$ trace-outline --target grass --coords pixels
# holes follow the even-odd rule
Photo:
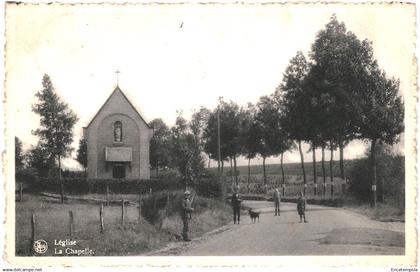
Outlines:
[[[36,239],[44,239],[48,244],[50,249],[42,256],[56,256],[54,248],[61,249],[54,245],[54,240],[72,239],[77,241],[77,245],[72,249],[81,249],[88,248],[93,250],[97,256],[121,255],[119,256],[137,255],[163,247],[168,243],[177,240],[175,233],[179,236],[182,230],[182,222],[179,215],[174,214],[164,219],[161,225],[153,225],[140,216],[138,206],[125,206],[125,223],[121,225],[121,206],[104,206],[104,222],[105,232],[100,234],[99,205],[83,203],[70,203],[60,204],[58,200],[48,200],[39,196],[31,195],[24,195],[24,201],[16,203],[16,256],[30,256],[31,236],[31,217],[34,212],[36,219]],[[190,233],[192,237],[200,236],[204,233],[227,223],[230,219],[230,213],[229,206],[215,200],[197,197],[196,204],[197,208],[191,221]],[[74,217],[74,230],[71,238],[69,234],[69,210],[73,211]],[[131,200],[131,196],[121,195],[117,197]],[[94,197],[105,199],[105,196],[97,195]]]
[[[232,217],[231,215],[232,213],[230,205],[216,200],[200,197],[196,197],[194,206],[195,210],[189,223],[190,232],[189,233],[190,237],[193,238],[198,237],[207,232],[214,229],[224,225],[231,221]],[[163,230],[172,233],[179,233],[182,228],[182,222],[180,216],[177,214],[173,214],[164,218],[161,225]]]
[[[344,199],[343,208],[350,210],[357,213],[365,215],[375,220],[387,222],[397,221],[401,222],[405,222],[405,213],[404,208],[400,208],[394,203],[390,202],[386,203],[382,203],[378,202],[376,208],[371,208],[369,203],[362,202],[353,198],[348,197]]]

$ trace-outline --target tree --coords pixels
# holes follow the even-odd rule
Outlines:
[[[171,156],[170,152],[171,148],[171,132],[167,125],[163,121],[162,119],[153,119],[149,124],[153,129],[153,136],[150,142],[150,162],[152,169],[156,169],[156,175],[160,174],[159,173],[159,168],[165,168],[171,166]]]
[[[278,125],[277,131],[276,144],[275,142],[276,148],[280,155],[280,163],[282,176],[283,194],[284,196],[285,174],[283,164],[284,153],[290,150],[295,149],[295,144],[288,133],[286,126],[283,122],[285,119],[285,115],[284,117],[285,111],[284,106],[282,102],[282,94],[277,89],[271,96],[272,101],[273,99],[275,109],[277,110],[277,127]]]
[[[18,137],[15,137],[15,169],[17,170],[22,168],[23,166],[24,159],[24,155],[22,147],[22,143]]]
[[[395,201],[398,200],[400,201],[404,199],[404,184],[405,180],[404,175],[404,158],[391,151],[391,146],[383,145],[377,145],[375,149],[376,151],[377,175],[381,180],[378,192],[380,192],[380,197],[378,197],[378,201],[384,201],[385,196]],[[372,167],[370,157],[371,148],[367,147],[365,154],[367,156],[360,159],[354,160],[350,169],[349,170],[349,191],[357,198],[364,200],[371,200],[371,189]],[[400,203],[400,208],[403,208],[403,204]]]
[[[217,122],[217,116],[219,110],[220,122],[220,143],[222,167],[223,172],[223,162],[229,159],[233,161],[233,171],[235,174],[235,178],[237,178],[236,159],[241,152],[241,143],[240,145],[241,129],[240,111],[238,105],[232,101],[226,102],[222,99],[220,99],[218,107],[210,114],[206,127],[203,134],[205,143],[204,145],[204,149],[211,158],[217,160],[218,158],[218,150],[217,139],[218,135]]]
[[[86,173],[88,160],[87,153],[87,142],[86,138],[82,137],[79,141],[79,147],[78,147],[76,159],[84,169],[86,175]]]
[[[376,150],[378,144],[387,144],[391,145],[397,143],[399,139],[399,135],[404,131],[404,108],[402,100],[398,94],[399,88],[399,81],[393,78],[389,79],[384,72],[378,66],[376,61],[373,61],[367,71],[360,80],[364,85],[363,91],[360,91],[355,98],[359,107],[357,123],[357,130],[359,138],[369,141],[371,145],[370,149],[371,171],[372,184],[371,191],[371,206],[376,208],[376,202],[377,198],[376,194],[377,178]]]
[[[191,121],[189,123],[189,127],[191,131],[192,135],[193,134],[196,147],[196,152],[200,152],[200,153],[205,151],[204,144],[205,146],[203,134],[204,136],[204,131],[211,113],[210,110],[204,107],[201,107],[198,111],[194,111],[192,115]],[[210,166],[210,161],[211,159],[209,154],[207,154],[208,160],[208,169]]]
[[[308,131],[310,127],[309,121],[306,117],[309,115],[304,112],[308,107],[307,103],[308,103],[304,88],[304,84],[309,68],[308,62],[307,62],[305,57],[300,50],[291,60],[283,76],[283,81],[276,91],[281,93],[276,96],[281,97],[282,107],[284,111],[281,122],[291,139],[297,141],[301,160],[301,165],[304,183],[305,185],[304,194],[306,194],[306,175],[304,165],[304,161],[301,143],[308,139]]]
[[[195,182],[202,174],[204,169],[204,161],[202,157],[200,152],[198,152],[195,144],[195,140],[193,134],[189,131],[189,127],[187,121],[182,117],[182,113],[180,110],[176,119],[175,126],[171,130],[171,138],[172,142],[171,147],[171,153],[172,165],[174,165],[184,177],[186,187],[190,184]]]
[[[265,161],[267,157],[281,155],[281,162],[283,181],[284,184],[284,172],[282,163],[283,153],[287,151],[291,146],[291,142],[282,124],[281,111],[280,105],[276,96],[272,95],[270,96],[262,96],[257,104],[257,111],[255,117],[254,127],[256,131],[257,138],[256,145],[256,149],[263,159],[263,165],[264,183],[266,183],[266,176]]]
[[[341,113],[337,106],[335,94],[331,85],[325,79],[325,70],[320,65],[312,63],[304,82],[304,88],[306,99],[308,101],[305,111],[309,129],[307,132],[307,141],[311,143],[310,151],[312,151],[313,161],[314,193],[316,196],[317,192],[316,148],[321,148],[322,154],[322,168],[324,189],[322,194],[326,194],[325,149],[328,145],[332,148],[331,153],[333,158],[333,152],[336,148],[336,144],[338,144],[337,135],[337,122],[341,122],[343,120],[335,118]],[[331,166],[332,168],[332,160],[330,159]],[[346,139],[349,140],[350,136]],[[344,172],[343,168],[340,169]]]
[[[316,75],[316,84],[324,97],[317,96],[324,101],[320,101],[322,111],[328,111],[328,117],[324,116],[325,120],[328,125],[326,129],[330,142],[334,142],[331,146],[337,145],[340,153],[340,175],[343,180],[344,178],[343,148],[355,137],[355,128],[354,119],[357,107],[354,102],[353,97],[354,93],[361,89],[360,75],[364,73],[366,67],[370,65],[373,55],[370,43],[366,40],[360,41],[355,34],[347,30],[344,24],[339,22],[334,14],[325,28],[318,33],[315,41],[312,46],[310,57],[315,65],[314,71]]]
[[[51,157],[58,162],[59,178],[61,186],[61,202],[64,203],[64,191],[61,179],[61,159],[70,155],[72,149],[71,144],[73,141],[73,128],[78,119],[76,115],[72,111],[65,102],[61,101],[60,97],[55,92],[53,85],[49,76],[45,74],[42,81],[43,89],[37,92],[35,95],[39,101],[32,106],[32,111],[40,115],[40,127],[33,132],[33,134],[39,136],[39,143]]]
[[[39,176],[42,177],[46,177],[49,175],[49,171],[55,167],[55,163],[52,157],[51,156],[43,146],[38,143],[37,146],[33,147],[29,150],[28,151],[25,160],[25,164],[26,164],[28,168],[32,168],[37,170]]]
[[[250,165],[251,159],[255,158],[258,152],[258,134],[255,128],[255,123],[256,107],[252,103],[248,103],[246,108],[240,108],[240,118],[241,122],[240,137],[239,136],[241,147],[241,153],[248,161],[247,183],[247,187],[248,193],[250,190]]]

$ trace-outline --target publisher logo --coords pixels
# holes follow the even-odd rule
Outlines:
[[[36,240],[34,243],[33,248],[35,252],[36,253],[40,254],[44,254],[47,250],[48,249],[48,245],[46,241],[44,240]]]

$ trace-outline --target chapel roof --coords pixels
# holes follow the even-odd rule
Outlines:
[[[83,128],[88,128],[96,118],[98,115],[116,92],[120,92],[121,93],[123,97],[133,109],[134,111],[146,125],[150,130],[152,128],[145,120],[141,115],[134,105],[133,105],[118,85],[117,85],[114,90],[107,99],[101,107],[90,121],[86,127]]]

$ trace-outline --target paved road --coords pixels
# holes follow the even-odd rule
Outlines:
[[[295,204],[287,203],[281,203],[281,216],[274,216],[271,202],[248,201],[244,204],[261,211],[260,222],[253,224],[244,211],[242,215],[240,225],[231,224],[211,234],[206,235],[189,243],[181,242],[171,246],[167,249],[160,252],[155,255],[181,255],[200,256],[221,255],[225,256],[268,255],[395,255],[404,254],[404,223],[382,222],[372,220],[367,217],[342,209],[311,205],[307,205],[307,224],[299,222]]]

